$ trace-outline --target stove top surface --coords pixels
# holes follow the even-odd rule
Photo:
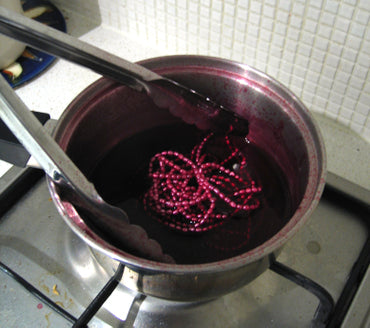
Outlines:
[[[0,326],[13,327],[71,327],[73,320],[81,315],[113,275],[118,266],[116,262],[91,249],[71,231],[56,210],[48,192],[45,180],[32,170],[11,169],[2,179],[0,186],[3,197],[17,181],[23,195],[0,217],[0,261],[21,276],[72,317],[67,319],[50,308],[45,302],[38,299],[2,270],[0,290]],[[268,270],[248,285],[223,297],[211,301],[186,303],[168,301],[143,296],[119,284],[87,326],[91,327],[291,327],[327,326],[319,322],[313,324],[319,302],[315,295],[272,270]],[[349,281],[354,270],[363,276],[368,258],[361,266],[355,264],[359,257],[364,257],[364,247],[369,244],[368,235],[368,207],[327,188],[309,223],[284,247],[277,261],[321,285],[332,297],[336,306],[333,311],[338,311],[337,305],[346,302],[343,298],[352,299],[354,292],[345,292]],[[127,268],[121,267],[123,279],[128,272]],[[26,175],[27,184],[19,178]],[[340,318],[348,323],[349,311],[346,318]],[[29,190],[24,186],[31,185]]]

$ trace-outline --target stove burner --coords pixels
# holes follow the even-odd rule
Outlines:
[[[201,143],[192,149],[190,159],[177,151],[164,151],[155,155],[151,160],[149,166],[149,177],[152,181],[152,185],[143,198],[146,211],[156,214],[156,219],[171,228],[184,232],[204,232],[221,225],[240,211],[244,211],[244,215],[260,206],[260,201],[254,196],[263,189],[255,183],[247,171],[247,159],[233,143],[229,137],[217,138],[211,133],[203,139]],[[212,151],[206,151],[207,146]],[[222,152],[221,156],[215,153]]]

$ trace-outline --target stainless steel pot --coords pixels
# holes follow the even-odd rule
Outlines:
[[[318,129],[306,107],[286,88],[268,76],[248,66],[227,60],[197,56],[173,56],[150,59],[140,63],[146,67],[180,82],[214,98],[239,114],[250,122],[249,140],[269,155],[287,176],[289,190],[292,197],[293,214],[286,224],[272,237],[262,241],[260,245],[240,255],[213,263],[180,265],[159,263],[136,257],[110,244],[108,240],[86,224],[78,212],[67,201],[62,201],[57,188],[49,178],[48,185],[53,199],[61,215],[74,232],[96,250],[127,265],[122,280],[126,286],[145,294],[168,299],[185,301],[209,299],[228,293],[241,287],[257,277],[269,267],[269,255],[275,253],[306,223],[319,200],[325,183],[326,165],[324,146]],[[94,165],[121,141],[144,130],[172,122],[175,118],[162,109],[157,108],[146,95],[106,79],[102,78],[83,91],[69,106],[59,120],[55,133],[55,139],[82,171],[88,176]],[[110,271],[114,265],[110,261],[104,262]]]

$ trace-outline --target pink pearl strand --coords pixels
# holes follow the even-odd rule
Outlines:
[[[208,142],[213,136],[212,132],[203,139],[201,143],[193,148],[190,159],[180,153],[173,151],[164,151],[153,156],[149,165],[149,176],[152,180],[152,184],[144,197],[144,206],[147,211],[154,213],[156,219],[171,228],[185,232],[202,232],[210,230],[224,223],[239,211],[249,212],[259,207],[260,203],[254,195],[262,190],[252,179],[246,170],[247,161],[239,149],[234,146],[228,136],[224,136],[224,147],[230,154],[226,159],[219,161],[212,155],[205,151]],[[233,170],[224,167],[227,165],[237,169]],[[234,172],[239,171],[241,175]]]

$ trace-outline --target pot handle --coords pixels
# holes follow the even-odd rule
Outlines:
[[[31,156],[23,146],[13,134],[4,122],[0,118],[0,159],[14,165],[21,167],[26,167],[29,160]],[[50,115],[46,113],[37,112],[31,111],[41,123],[44,124],[50,119]]]

